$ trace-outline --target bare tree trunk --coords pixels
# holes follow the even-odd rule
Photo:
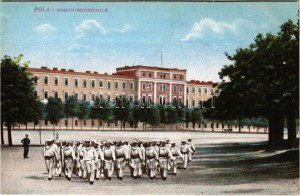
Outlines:
[[[291,147],[296,147],[296,122],[295,111],[292,109],[291,108],[289,112],[288,110],[287,124],[288,132],[288,142]]]
[[[7,123],[8,139],[8,142],[9,146],[12,146],[12,141],[11,128],[11,123]]]
[[[4,145],[5,144],[4,139],[4,123],[1,119],[1,144]]]
[[[54,141],[56,138],[55,137],[55,133],[54,128],[55,124],[53,122],[53,137]]]

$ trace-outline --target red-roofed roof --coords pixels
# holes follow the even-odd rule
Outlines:
[[[139,65],[134,65],[132,66],[128,66],[120,67],[116,68],[117,72],[119,71],[137,69],[147,69],[154,70],[169,71],[175,71],[186,72],[186,69],[171,68],[159,67],[155,66]]]

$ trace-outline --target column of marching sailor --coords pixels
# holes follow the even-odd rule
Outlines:
[[[98,180],[101,178],[111,180],[114,173],[119,180],[123,180],[125,167],[128,165],[130,170],[131,177],[135,179],[140,178],[143,174],[147,174],[152,181],[159,173],[163,180],[166,180],[168,173],[175,175],[177,174],[177,168],[179,163],[183,163],[181,168],[186,169],[189,161],[192,161],[192,156],[195,152],[195,147],[191,139],[189,137],[188,141],[182,140],[180,146],[176,146],[175,142],[171,142],[168,140],[144,141],[132,140],[131,142],[119,140],[114,142],[101,140],[71,141],[55,141],[51,139],[46,139],[44,150],[44,157],[46,166],[48,173],[48,180],[50,181],[55,176],[65,176],[66,179],[70,181],[74,175],[87,181],[92,185],[95,179]]]

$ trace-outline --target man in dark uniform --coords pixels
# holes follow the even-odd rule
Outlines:
[[[28,134],[26,134],[26,138],[22,139],[21,142],[23,143],[24,151],[24,155],[23,153],[24,159],[26,158],[30,158],[28,156],[29,149],[30,139],[28,138]]]

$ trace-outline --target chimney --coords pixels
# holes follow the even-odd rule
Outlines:
[[[62,68],[61,71],[66,71],[66,69]]]
[[[58,71],[58,68],[57,67],[53,67],[53,71]]]
[[[70,72],[74,72],[74,70],[72,69],[67,70]]]
[[[86,71],[86,73],[92,73],[90,71]]]

